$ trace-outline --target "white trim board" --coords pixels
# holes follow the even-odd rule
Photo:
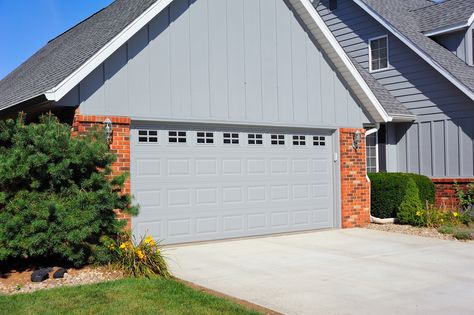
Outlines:
[[[474,100],[474,91],[472,91],[450,73],[446,69],[440,65],[434,60],[426,53],[422,50],[415,44],[381,16],[370,7],[361,0],[353,0],[356,4],[360,6],[363,10],[371,16],[405,44],[447,79],[452,83],[465,94],[473,100]]]
[[[158,0],[136,19],[110,41],[95,54],[59,84],[55,87],[45,92],[45,95],[48,100],[57,101],[63,97],[109,57],[119,48],[124,44],[143,27],[147,25],[150,21],[168,6],[174,0]]]
[[[173,2],[173,0],[158,0],[152,5],[134,21],[130,24],[88,60],[70,75],[55,87],[45,92],[46,99],[53,101],[58,101],[63,97],[109,57],[115,51],[127,42],[129,39]],[[334,50],[344,66],[344,70],[350,73],[360,87],[368,101],[360,100],[366,105],[374,107],[372,111],[378,114],[379,118],[375,119],[385,122],[392,121],[392,117],[387,113],[372,91],[342,48],[317,12],[309,0],[291,0],[290,2],[294,5],[296,10],[303,8],[308,14],[330,44],[330,47]],[[301,16],[301,18],[306,25],[308,20]],[[307,25],[310,30],[311,26]],[[371,112],[370,108],[366,109]]]
[[[388,35],[384,35],[375,37],[368,39],[368,48],[369,62],[368,60],[369,66],[369,72],[371,73],[375,73],[380,71],[384,71],[390,69],[389,46],[389,39]],[[387,52],[386,56],[387,62],[387,66],[384,68],[382,68],[374,70],[372,68],[372,52],[371,45],[372,41],[378,40],[383,38],[387,39],[386,40],[386,48]]]
[[[424,32],[424,35],[429,36],[427,37],[433,36],[440,35],[464,29],[470,27],[474,21],[474,12],[467,21],[454,24],[438,28],[428,31]]]

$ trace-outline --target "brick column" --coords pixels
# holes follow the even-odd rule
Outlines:
[[[117,156],[117,160],[112,166],[112,174],[116,176],[124,172],[130,172],[130,128],[131,122],[130,118],[126,117],[102,116],[81,115],[78,108],[74,117],[73,126],[73,132],[78,133],[84,132],[89,128],[96,125],[103,126],[103,123],[107,118],[111,120],[113,125],[113,130],[112,141],[110,145],[110,150]],[[117,218],[127,220],[127,227],[131,229],[131,217],[124,213],[117,211]],[[128,178],[124,186],[123,192],[131,194],[130,182],[130,178]]]
[[[360,129],[340,128],[340,140],[341,192],[341,208],[342,228],[362,227],[367,226],[370,222],[370,183],[366,175],[366,162],[365,133],[365,129]],[[354,133],[358,130],[362,133],[360,148],[356,150],[353,146]]]
[[[461,189],[466,190],[469,183],[474,183],[474,178],[431,178],[435,186],[435,203],[436,207],[443,208],[450,210],[454,210],[459,208],[459,201],[456,195],[454,187],[454,183],[458,183]]]

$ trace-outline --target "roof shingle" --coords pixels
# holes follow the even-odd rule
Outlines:
[[[0,81],[0,111],[40,95],[53,88],[59,84],[83,64],[151,6],[156,0],[117,0],[108,6],[52,40],[12,72]]]

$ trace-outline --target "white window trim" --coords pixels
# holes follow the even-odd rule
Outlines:
[[[369,134],[366,133],[366,137],[370,135],[374,135],[375,137],[375,150],[376,168],[376,173],[379,173],[379,158],[378,135],[378,131],[374,131]],[[368,169],[367,162],[367,155],[366,158],[366,170]],[[367,142],[366,145],[367,147]]]
[[[374,73],[382,71],[384,71],[390,68],[389,51],[389,42],[388,35],[381,35],[383,36],[374,37],[369,39],[368,42],[368,49],[369,61],[368,59],[369,65],[369,71],[370,73]],[[383,39],[381,38],[386,38],[387,58],[387,67],[374,70],[372,68],[372,59],[371,46],[371,42],[376,40]]]

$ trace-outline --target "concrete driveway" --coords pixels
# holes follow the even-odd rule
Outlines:
[[[171,247],[166,249],[172,271],[177,277],[240,299],[246,300],[285,314],[474,314],[474,242],[467,243],[441,240],[363,229],[334,230],[279,236],[255,238]]]

